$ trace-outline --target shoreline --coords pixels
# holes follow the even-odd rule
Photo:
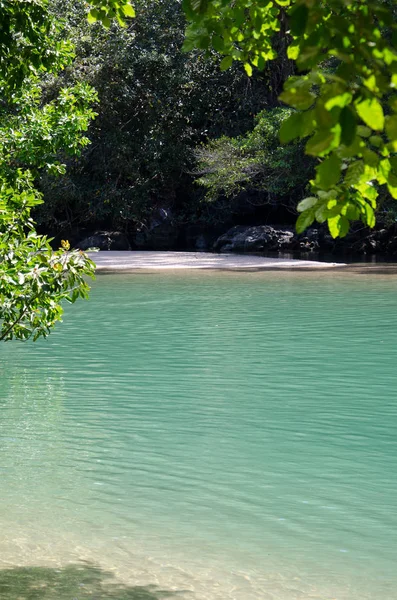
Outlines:
[[[217,254],[206,252],[160,251],[102,251],[98,252],[86,252],[96,264],[96,272],[119,273],[131,273],[143,270],[188,270],[192,269],[219,270],[245,270],[261,271],[269,270],[324,269],[346,267],[346,263],[326,262],[295,259],[270,258],[246,254]]]

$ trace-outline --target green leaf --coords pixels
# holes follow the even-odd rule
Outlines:
[[[397,96],[395,95],[389,99],[389,105],[394,112],[397,112]]]
[[[341,174],[341,169],[342,163],[339,157],[335,154],[332,154],[322,162],[316,168],[317,173],[315,182],[317,186],[324,190],[328,190],[337,184],[340,178]]]
[[[316,220],[320,223],[324,223],[328,217],[328,210],[327,205],[328,204],[324,203],[317,208],[315,212],[315,216]]]
[[[251,65],[248,63],[244,63],[244,68],[248,76],[251,77],[252,75],[252,70],[253,72]]]
[[[349,105],[342,108],[339,118],[339,122],[341,126],[341,141],[344,145],[349,146],[353,143],[356,135],[357,125],[356,117],[354,112]]]
[[[295,37],[301,36],[304,34],[307,24],[309,15],[309,11],[308,7],[304,4],[295,4],[291,10],[290,9],[289,18],[290,28],[292,35],[297,36]]]
[[[307,89],[301,87],[297,87],[284,90],[281,94],[279,98],[281,101],[299,110],[306,110],[311,107],[315,100],[315,96]]]
[[[364,163],[370,166],[375,168],[378,166],[379,162],[379,157],[377,153],[367,148],[363,148],[361,151],[363,157]]]
[[[389,177],[390,169],[391,171],[391,164],[389,160],[390,159],[383,159],[379,164],[377,175],[377,179],[378,181],[381,185],[386,183]]]
[[[215,50],[219,52],[222,52],[224,49],[224,42],[223,38],[217,35],[213,35],[212,40],[212,45]]]
[[[350,164],[347,170],[344,180],[345,184],[349,185],[353,185],[359,183],[365,171],[365,166],[363,160],[357,160]]]
[[[390,163],[391,167],[391,171],[394,176],[396,176],[397,174],[397,156],[394,156],[389,158]]]
[[[378,196],[378,193],[375,187],[371,184],[365,184],[367,183],[363,184],[360,184],[357,188],[360,192],[362,196],[370,201],[371,206],[375,209],[376,207],[376,200]]]
[[[397,176],[390,172],[388,176],[387,186],[390,194],[391,194],[394,199],[397,199]]]
[[[366,99],[356,104],[357,113],[367,126],[376,131],[382,131],[384,127],[384,116],[383,109],[380,103],[375,97],[371,99]]]
[[[309,140],[306,146],[306,153],[310,155],[317,156],[321,156],[328,151],[333,148],[333,144],[335,136],[333,132],[328,130],[320,130]]]
[[[331,235],[334,239],[338,237],[345,237],[349,230],[349,220],[344,215],[340,214],[330,218],[327,220],[329,229]]]
[[[123,12],[125,17],[134,18],[136,14],[134,9],[131,4],[127,3],[129,4],[125,4],[122,6],[122,10]]]
[[[384,145],[382,137],[377,135],[373,135],[369,137],[369,142],[374,146],[378,148],[380,148]]]
[[[364,222],[371,228],[375,226],[376,221],[374,211],[371,205],[366,202],[364,205],[365,215],[365,220]]]
[[[90,24],[91,24],[95,23],[98,19],[98,16],[99,14],[97,9],[94,8],[90,10],[87,16],[87,19]]]
[[[330,111],[335,107],[345,108],[352,100],[352,94],[349,92],[343,92],[345,93],[335,95],[328,99],[325,104],[325,108],[329,111]]]
[[[395,199],[397,199],[397,186],[394,186],[388,183],[387,185],[388,189],[389,192],[391,196]]]
[[[369,127],[361,125],[358,125],[357,128],[357,134],[361,137],[367,138],[371,136],[372,132],[372,131]]]
[[[360,219],[361,213],[359,208],[354,202],[348,201],[348,202],[344,204],[341,210],[341,214],[345,216],[350,221],[355,221]]]
[[[297,207],[298,212],[303,212],[308,209],[312,208],[313,206],[317,204],[319,198],[315,197],[308,197],[299,202],[299,203]]]
[[[386,132],[390,140],[397,140],[397,115],[392,115],[394,116],[387,116],[385,120],[385,126]]]
[[[284,90],[280,95],[280,100],[299,110],[306,110],[311,107],[315,99],[314,93],[313,95],[310,90],[311,85],[309,81],[303,80],[295,77],[291,77],[284,83]]]
[[[301,136],[302,123],[303,117],[301,113],[292,113],[282,124],[279,131],[279,137],[282,144],[288,143],[292,140],[297,138]]]
[[[313,222],[315,217],[314,215],[314,211],[312,208],[301,213],[298,218],[296,224],[296,230],[298,234],[300,234],[304,232]]]
[[[330,218],[334,217],[340,214],[343,205],[341,205],[335,198],[328,200],[326,207],[327,205],[327,211],[326,215],[327,219]]]
[[[303,113],[300,113],[302,121],[302,128],[300,133],[300,137],[302,138],[307,137],[312,134],[315,128],[315,121],[314,114],[313,110],[310,110]]]
[[[233,62],[233,60],[232,56],[225,56],[222,60],[220,64],[220,70],[223,71],[224,71],[230,68]]]
[[[299,44],[295,44],[295,43],[289,46],[287,50],[287,55],[290,60],[295,60],[298,58],[300,50],[300,48]]]

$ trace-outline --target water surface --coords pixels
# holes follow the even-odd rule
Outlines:
[[[45,588],[49,599],[75,600],[86,597],[149,600],[171,597],[194,600],[306,599],[387,600],[396,599],[397,519],[397,403],[397,277],[334,272],[320,273],[151,273],[100,276],[94,285],[90,302],[68,307],[64,322],[48,340],[35,343],[8,343],[0,346],[0,567],[0,599],[30,598],[27,589]]]

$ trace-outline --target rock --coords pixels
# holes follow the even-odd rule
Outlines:
[[[397,238],[396,236],[392,236],[387,242],[386,247],[385,249],[387,254],[393,255],[397,254]]]
[[[220,224],[215,225],[211,224],[206,224],[199,223],[195,224],[189,224],[184,228],[182,229],[180,239],[181,246],[185,249],[193,251],[211,251],[216,240],[224,231],[224,225]]]
[[[195,250],[203,252],[203,251],[207,251],[209,248],[208,240],[206,238],[204,234],[202,234],[197,237],[195,241],[194,248]]]
[[[283,251],[292,250],[296,244],[296,235],[291,229],[283,228],[277,228],[266,225],[258,226],[235,226],[217,239],[213,247],[214,251],[223,253],[230,252],[250,252],[273,251]]]
[[[174,223],[172,214],[169,208],[162,207],[157,209],[154,213],[150,221],[149,225],[144,227],[140,230],[136,231],[133,237],[134,246],[138,249],[147,250],[166,250],[175,249],[178,244],[179,229]]]
[[[320,233],[318,229],[308,229],[303,235],[299,237],[298,243],[300,251],[305,252],[318,252],[320,248]]]
[[[136,232],[133,238],[134,245],[137,249],[146,250],[165,250],[176,249],[178,238],[178,229],[174,226],[170,224],[161,224]]]
[[[82,250],[86,250],[90,248],[98,248],[101,250],[131,250],[131,247],[128,238],[124,233],[120,232],[99,231],[77,243],[75,247]]]

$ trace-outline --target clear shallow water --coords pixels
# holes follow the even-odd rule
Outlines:
[[[155,600],[165,597],[204,599],[237,599],[395,600],[397,596],[397,398],[397,277],[373,274],[369,277],[339,273],[196,273],[99,276],[89,303],[80,303],[68,309],[65,321],[49,339],[35,344],[3,344],[0,348],[0,562],[0,599],[31,599],[26,590],[46,589],[46,599],[116,598],[120,600]]]

